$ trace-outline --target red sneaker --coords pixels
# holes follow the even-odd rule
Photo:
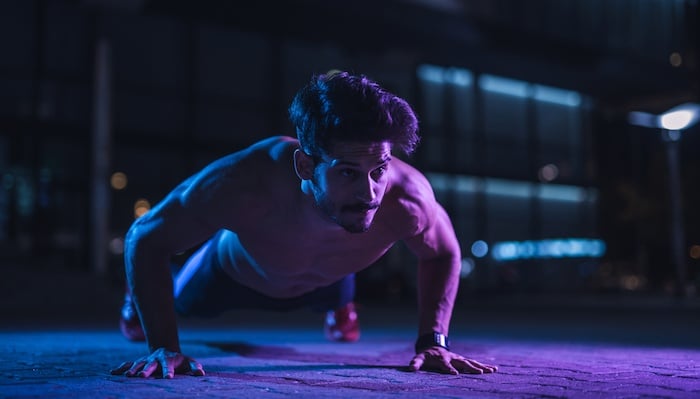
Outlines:
[[[124,303],[121,310],[120,325],[120,329],[123,335],[130,341],[145,341],[145,335],[141,325],[141,322],[132,300],[129,292],[127,292],[124,299]]]
[[[327,339],[331,341],[342,342],[356,342],[360,337],[360,328],[355,303],[350,301],[348,304],[334,311],[327,311],[324,327],[324,332]]]

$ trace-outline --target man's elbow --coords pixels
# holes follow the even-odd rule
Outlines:
[[[153,256],[159,252],[163,252],[162,250],[158,250],[157,239],[150,228],[148,224],[138,218],[132,225],[125,236],[124,247],[124,260],[127,273],[131,273],[137,267],[145,263],[150,263],[146,259]]]

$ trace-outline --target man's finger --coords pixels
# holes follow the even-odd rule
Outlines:
[[[410,371],[416,371],[420,369],[421,369],[425,359],[425,355],[423,354],[418,354],[411,360],[408,367]]]
[[[441,365],[440,370],[440,371],[448,374],[457,375],[459,374],[458,370],[454,367],[452,365],[449,359],[441,358],[441,361],[437,362]]]
[[[162,378],[165,379],[170,379],[174,377],[174,368],[168,361],[168,359],[162,359],[158,362],[160,362],[162,373]]]
[[[190,374],[194,376],[204,376],[205,374],[203,368],[200,363],[194,360],[190,360],[192,361],[189,361],[190,369]]]
[[[474,363],[484,371],[484,372],[489,373],[493,373],[497,371],[498,370],[497,366],[488,365],[477,362],[476,362],[472,360],[471,362]]]
[[[472,366],[482,370],[484,372],[488,373],[492,373],[497,371],[497,366],[487,365],[471,359],[465,359],[466,361],[472,365]]]
[[[126,376],[131,377],[135,376],[143,367],[145,363],[144,361],[139,361],[132,363],[131,367],[125,373]]]
[[[111,370],[110,369],[110,374],[115,375],[121,375],[125,373],[132,366],[133,362],[130,362],[126,361],[128,362],[124,362],[119,366]]]
[[[478,367],[476,367],[468,363],[464,363],[461,368],[460,366],[460,370],[462,373],[475,374],[484,374],[485,370]]]
[[[461,373],[480,374],[484,372],[477,362],[459,356],[452,359],[452,365],[460,371]]]
[[[157,368],[158,367],[158,363],[154,361],[148,361],[150,362],[146,363],[142,370],[136,374],[139,377],[147,378],[150,377]]]

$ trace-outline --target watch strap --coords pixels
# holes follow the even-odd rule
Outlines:
[[[441,333],[435,332],[430,333],[419,336],[415,343],[415,352],[418,353],[423,351],[428,348],[436,346],[444,348],[449,350],[450,346],[449,337]]]

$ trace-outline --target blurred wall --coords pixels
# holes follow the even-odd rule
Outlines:
[[[663,36],[639,37],[658,2],[623,21],[627,30],[605,35],[623,9],[599,5],[607,19],[593,24],[590,5],[552,6],[550,14],[531,13],[508,2],[476,2],[459,10],[476,32],[452,26],[456,18],[444,16],[444,22],[420,27],[394,15],[392,9],[402,2],[382,2],[368,25],[338,18],[338,26],[358,25],[368,31],[354,45],[352,34],[332,33],[332,23],[324,22],[328,35],[303,25],[323,20],[323,13],[363,15],[353,9],[327,7],[295,26],[274,27],[279,20],[227,23],[227,14],[209,19],[213,2],[173,2],[172,12],[153,12],[168,7],[166,2],[50,1],[4,2],[0,7],[0,166],[3,184],[0,199],[0,243],[6,263],[24,263],[89,271],[93,267],[90,252],[105,251],[110,277],[121,279],[123,236],[133,219],[161,199],[176,184],[211,161],[271,134],[293,134],[286,118],[286,108],[296,90],[315,73],[343,69],[366,74],[413,103],[420,117],[424,141],[412,161],[432,180],[438,198],[453,218],[463,250],[463,292],[589,292],[644,289],[653,274],[639,262],[639,247],[620,251],[626,241],[639,244],[646,241],[610,234],[620,225],[602,216],[600,198],[611,199],[602,208],[619,216],[622,208],[611,205],[624,187],[608,178],[613,169],[600,154],[625,150],[626,142],[600,144],[606,136],[629,130],[616,124],[623,110],[633,102],[624,90],[647,99],[660,82],[651,79],[647,88],[638,86],[634,69],[626,71],[618,56],[563,70],[561,66],[617,50],[633,60],[647,58],[640,68],[649,72],[671,67],[657,66],[682,32],[675,23],[684,19],[680,5],[661,7],[663,26],[675,26]],[[96,243],[92,234],[90,180],[94,163],[96,47],[101,40],[109,46],[110,80],[110,182],[108,242]],[[415,276],[411,256],[399,245],[362,277],[364,286],[398,297],[412,294]],[[498,35],[528,32],[522,46],[503,47]],[[540,46],[553,46],[562,52],[554,57],[543,56]],[[444,44],[426,42],[431,35],[444,35]],[[690,223],[689,246],[700,239]],[[622,67],[617,86],[611,83],[615,67]],[[565,29],[567,12],[576,23]],[[643,146],[631,149],[645,155],[650,150]],[[637,37],[625,47],[624,37]],[[408,32],[401,40],[397,27]]]

